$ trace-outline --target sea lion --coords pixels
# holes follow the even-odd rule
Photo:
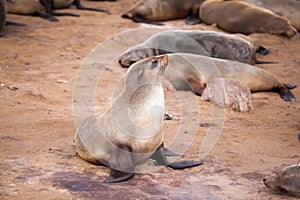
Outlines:
[[[201,94],[208,84],[215,78],[224,78],[229,79],[238,83],[242,86],[250,89],[251,92],[270,91],[279,93],[282,99],[286,101],[295,101],[295,97],[290,90],[296,86],[281,83],[277,78],[260,68],[244,63],[229,60],[214,58],[198,55],[182,53],[175,53],[173,54],[167,54],[169,58],[169,67],[165,70],[164,76],[172,85],[175,89],[192,91],[197,94]]]
[[[298,0],[283,0],[285,1],[279,0],[242,0],[252,5],[259,7],[264,8],[273,12],[288,19],[291,23],[293,27],[295,27],[298,31],[299,33],[300,29],[300,1]]]
[[[1,31],[6,22],[6,0],[0,0],[0,31]]]
[[[293,196],[300,197],[300,165],[292,165],[285,168],[279,172],[276,176],[272,176],[264,178],[263,181],[265,185],[274,191],[279,193],[282,194]]]
[[[241,33],[245,34],[256,33],[266,33],[284,35],[288,37],[291,37],[295,35],[297,31],[290,23],[287,19],[276,14],[268,10],[250,5],[248,3],[236,0],[209,0],[202,3],[201,8],[200,6],[199,16],[202,21],[207,24],[211,24],[216,23],[218,27],[226,31],[233,33]]]
[[[248,112],[253,110],[252,99],[251,93],[250,89],[241,85],[240,84],[229,79],[221,78],[215,78],[209,83],[207,85],[202,94],[201,100],[206,101],[210,101],[216,106],[220,108],[228,108],[238,112]]]
[[[147,57],[168,53],[188,53],[232,60],[234,60],[250,64],[262,63],[256,59],[256,51],[261,52],[265,54],[268,51],[263,47],[252,41],[249,37],[236,34],[228,34],[214,31],[192,30],[167,30],[157,33],[142,43],[130,48],[120,57],[119,62],[121,66],[128,67],[135,62]]]
[[[169,164],[165,156],[163,145],[163,132],[162,132],[164,112],[164,94],[160,79],[165,70],[168,63],[168,57],[165,55],[145,59],[134,64],[128,70],[123,91],[113,100],[112,105],[105,113],[99,116],[92,116],[88,118],[81,124],[76,133],[75,139],[76,151],[82,159],[95,164],[104,164],[111,168],[110,176],[104,182],[117,182],[124,181],[132,177],[135,169],[135,165],[146,161],[150,157],[156,160],[159,165],[165,165],[174,169],[178,169],[196,166],[203,163],[199,161],[185,161]]]
[[[62,0],[7,0],[7,12],[12,14],[29,15],[37,15],[43,18],[44,19],[54,22],[58,21],[59,20],[51,15],[64,16],[73,16],[78,17],[79,15],[71,13],[65,13],[67,12],[61,13],[55,12],[54,9],[58,9],[67,8],[72,4],[76,4],[74,5],[78,8],[76,9],[90,10],[102,12],[107,12],[109,11],[103,9],[89,8],[83,7],[80,2],[80,0],[66,0],[68,1]]]
[[[128,11],[121,15],[123,18],[127,18],[131,19],[136,22],[148,23],[158,25],[162,25],[164,24],[154,21],[164,21],[169,20],[180,19],[188,17],[187,22],[195,23],[194,20],[199,20],[198,17],[199,8],[201,4],[204,0],[163,0],[165,1],[157,0],[141,0],[141,1],[128,10]]]

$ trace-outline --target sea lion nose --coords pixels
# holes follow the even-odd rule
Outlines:
[[[266,178],[263,178],[263,179],[264,184],[267,180]]]

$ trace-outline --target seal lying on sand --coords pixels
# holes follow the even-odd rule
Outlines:
[[[273,176],[267,177],[263,179],[264,184],[271,189],[279,193],[288,195],[293,196],[300,197],[300,165],[293,165],[285,168],[281,171],[275,176]]]
[[[169,53],[190,53],[194,54],[239,61],[250,64],[262,63],[256,59],[256,51],[266,54],[268,51],[263,47],[256,44],[248,37],[235,34],[229,34],[213,31],[191,30],[193,31],[183,30],[166,30],[158,33],[152,36],[144,42],[140,44],[130,48],[123,54],[119,60],[120,65],[124,67],[128,67],[135,62],[147,57]]]
[[[60,9],[67,8],[72,4],[75,4],[78,9],[86,10],[90,10],[102,12],[109,12],[106,10],[101,9],[89,8],[85,7],[80,4],[80,0],[41,0],[43,1],[37,0],[7,0],[7,12],[12,14],[29,15],[37,15],[43,18],[54,22],[58,21],[59,20],[54,17],[50,15],[71,16],[78,16],[80,15],[69,13],[58,13],[52,10],[56,9]]]
[[[202,21],[207,24],[211,24],[216,23],[218,27],[226,31],[234,33],[241,33],[245,34],[256,33],[266,33],[284,35],[288,37],[291,37],[295,35],[297,31],[290,23],[287,19],[276,14],[268,10],[253,6],[245,2],[233,0],[210,0],[205,2],[200,6],[199,16]]]
[[[187,90],[195,92],[197,94],[201,94],[208,84],[215,78],[224,78],[229,79],[238,83],[242,86],[250,89],[251,92],[270,91],[279,93],[282,99],[286,101],[294,101],[295,99],[294,95],[289,90],[296,86],[281,83],[276,77],[257,67],[247,64],[239,62],[228,60],[213,58],[205,56],[181,53],[175,53],[173,54],[167,54],[169,58],[169,65],[164,74],[165,78],[170,82],[175,89],[180,90]]]
[[[298,31],[299,33],[300,29],[300,1],[298,0],[270,0],[242,0],[252,5],[259,7],[264,8],[273,12],[288,19],[291,23],[293,27],[295,27]]]
[[[186,22],[192,21],[198,18],[199,7],[204,0],[162,0],[142,0],[139,2],[121,16],[124,18],[129,18],[136,22],[148,23],[158,25],[164,25],[154,21],[164,21],[169,20],[180,19],[188,17]]]
[[[120,95],[113,100],[112,105],[103,115],[89,117],[79,127],[75,137],[76,150],[80,157],[89,162],[96,164],[104,164],[111,168],[110,176],[104,182],[118,182],[126,180],[131,177],[135,171],[135,165],[144,162],[150,157],[156,160],[159,165],[165,165],[174,169],[179,169],[196,166],[203,163],[199,161],[185,161],[169,164],[165,156],[163,145],[163,135],[162,131],[164,112],[164,95],[160,77],[164,72],[168,62],[168,57],[164,55],[162,56],[148,58],[134,64],[128,70],[124,88]]]

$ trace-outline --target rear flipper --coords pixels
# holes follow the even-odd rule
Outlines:
[[[186,16],[185,22],[186,24],[191,25],[200,24],[202,22],[199,17],[198,15],[194,14],[191,15],[187,17]]]
[[[278,62],[266,61],[262,61],[256,60],[255,64],[275,64]]]
[[[258,46],[260,47],[255,51],[264,56],[268,54],[269,52],[269,50],[262,46]]]
[[[295,97],[288,88],[284,87],[283,87],[279,89],[279,93],[281,97],[284,101],[291,102],[295,101],[296,99]]]
[[[72,13],[64,12],[57,12],[52,10],[51,9],[50,14],[57,16],[68,16],[77,17],[81,17],[79,16],[81,15]]]
[[[42,16],[42,18],[52,22],[56,22],[60,21],[56,18],[47,13],[38,13],[41,18]]]
[[[165,156],[176,157],[180,156],[180,154],[174,152],[166,148],[164,148]]]
[[[297,87],[296,85],[287,83],[284,83],[284,86],[289,89],[293,89]]]
[[[109,13],[109,10],[105,9],[101,9],[95,8],[85,7],[81,5],[80,0],[75,0],[74,3],[77,9],[82,10],[87,10],[100,12],[104,12]]]
[[[149,20],[147,20],[143,19],[143,16],[137,14],[132,17],[131,18],[128,14],[124,14],[120,17],[124,18],[131,19],[135,22],[138,23],[144,23],[154,25],[160,26],[164,26],[164,24],[162,23]]]
[[[169,167],[173,169],[182,169],[189,168],[201,165],[203,164],[203,162],[197,161],[182,161],[178,162],[170,163],[167,161],[165,153],[165,150],[162,143],[157,150],[151,157],[152,159],[156,160],[157,164],[159,165],[163,165]]]
[[[27,24],[21,23],[16,22],[6,21],[5,25],[8,26],[27,26],[25,25]]]
[[[133,175],[134,170],[134,166],[131,155],[131,148],[127,145],[120,144],[118,149],[114,152],[113,158],[111,163],[109,162],[108,164],[111,170],[110,172],[110,176],[106,179],[105,178],[104,182],[109,183],[115,183],[125,181],[132,177],[134,174]]]

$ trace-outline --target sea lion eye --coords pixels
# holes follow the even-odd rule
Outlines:
[[[156,66],[157,68],[158,62],[156,59],[155,61],[153,61],[151,65],[151,69],[155,68]]]

